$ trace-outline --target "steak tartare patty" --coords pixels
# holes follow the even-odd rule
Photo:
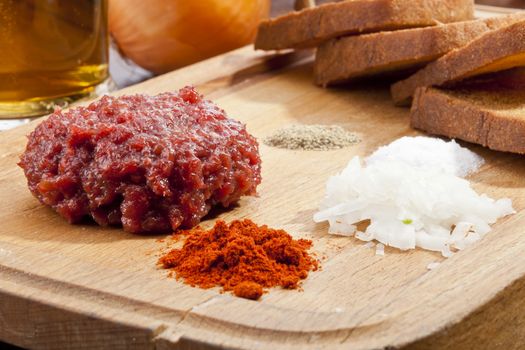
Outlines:
[[[66,112],[56,111],[30,134],[27,146],[19,164],[24,169],[30,191],[44,204],[49,205],[72,224],[90,216],[100,225],[122,225],[126,231],[137,233],[162,232],[196,226],[214,205],[230,206],[244,195],[254,195],[261,180],[261,163],[256,139],[247,132],[244,125],[227,117],[224,111],[210,101],[204,99],[191,87],[185,87],[177,93],[163,93],[156,96],[138,95],[116,97],[106,96],[86,107],[73,108]]]

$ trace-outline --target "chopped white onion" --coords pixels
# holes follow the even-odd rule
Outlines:
[[[385,246],[381,243],[378,243],[376,247],[376,255],[384,256],[385,254],[384,250]]]
[[[392,142],[388,145],[379,148],[365,160],[367,165],[386,160],[391,160],[400,161],[413,166],[423,168],[426,170],[436,170],[457,176],[464,177],[476,171],[485,161],[478,155],[466,148],[462,147],[453,140],[448,142],[438,138],[432,137],[419,136],[415,137],[406,136]]]
[[[330,227],[329,233],[354,236],[363,241],[376,240],[386,245],[405,250],[420,247],[428,250],[441,252],[445,256],[451,256],[455,250],[460,250],[480,239],[490,231],[490,226],[500,218],[515,212],[510,199],[500,199],[496,201],[485,195],[478,195],[471,187],[469,182],[453,174],[436,169],[410,165],[403,161],[386,159],[373,162],[366,167],[362,166],[359,157],[354,157],[340,174],[331,177],[327,182],[326,193],[319,212],[314,215],[314,222],[329,221]],[[355,224],[364,220],[370,220],[370,224],[364,232],[356,232]],[[377,245],[377,254],[381,253],[381,247]]]

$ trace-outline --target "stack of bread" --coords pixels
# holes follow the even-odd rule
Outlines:
[[[317,48],[314,69],[314,82],[323,87],[378,77],[405,79],[393,84],[391,88],[392,97],[396,105],[412,105],[410,114],[412,126],[430,133],[456,138],[483,145],[495,150],[525,153],[525,68],[520,69],[525,63],[525,12],[485,19],[474,19],[474,0],[346,0],[308,8],[260,23],[255,43],[255,49],[271,50],[309,48]]]

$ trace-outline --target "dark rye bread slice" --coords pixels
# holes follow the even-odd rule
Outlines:
[[[471,86],[459,89],[447,89],[432,87],[421,87],[416,90],[410,116],[412,127],[432,134],[445,136],[479,144],[494,150],[525,154],[525,85],[520,88],[487,85],[475,87]]]
[[[502,28],[487,32],[463,47],[452,51],[431,63],[408,78],[392,85],[391,90],[392,97],[396,105],[404,105],[409,104],[417,88],[428,86],[449,86],[467,78],[521,66],[525,66],[525,21],[520,21]]]
[[[481,35],[491,30],[497,29],[525,19],[525,12],[506,16],[446,24],[431,27],[408,29],[396,31],[375,33],[357,36],[352,36],[329,40],[321,45],[317,50],[314,68],[314,76],[316,84],[324,86],[347,82],[357,78],[394,72],[402,72],[406,75],[411,73],[452,50],[462,47]]]
[[[444,23],[473,19],[473,0],[348,0],[340,2],[329,3],[295,12],[262,22],[259,26],[255,42],[255,49],[272,50],[278,49],[316,47],[322,42],[332,38],[344,35],[417,27],[431,26]]]

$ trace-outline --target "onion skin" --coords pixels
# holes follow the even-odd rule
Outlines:
[[[259,21],[269,16],[270,0],[109,0],[109,29],[120,50],[129,58],[142,67],[158,74],[170,71],[251,43],[254,39]]]

